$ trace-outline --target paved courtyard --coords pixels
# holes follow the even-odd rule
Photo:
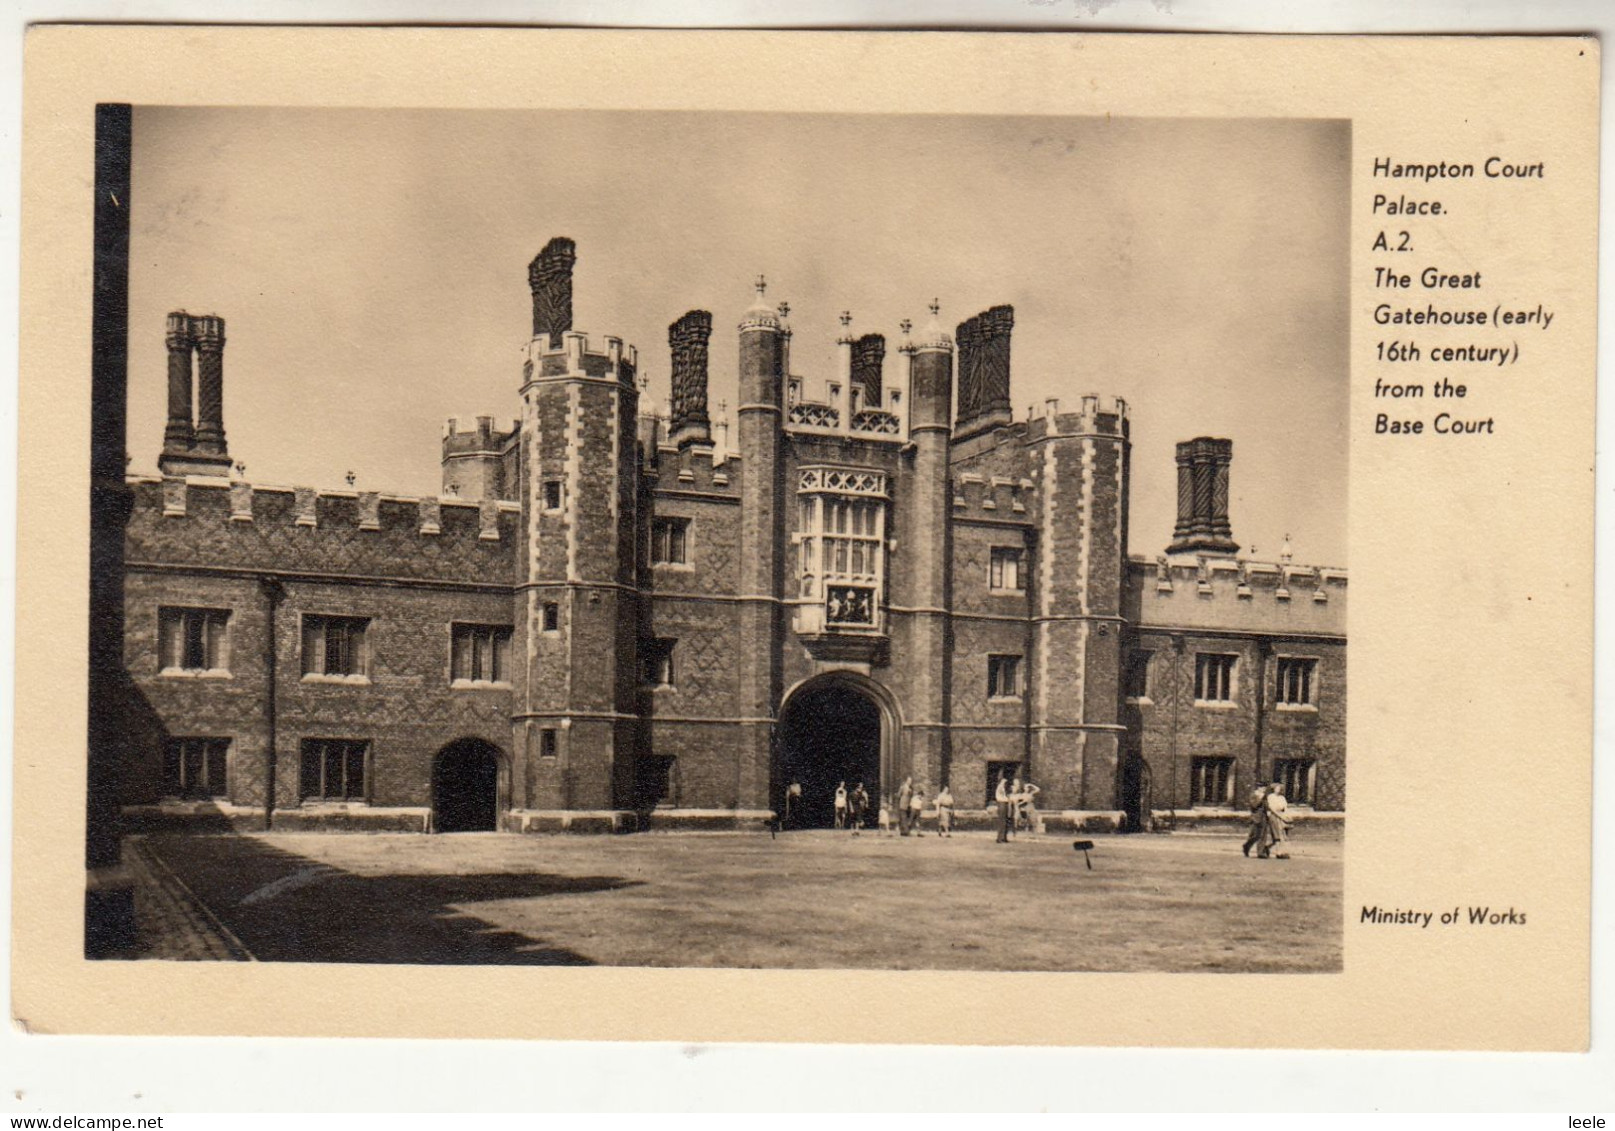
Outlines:
[[[784,834],[651,834],[617,837],[508,835],[155,835],[131,840],[128,853],[140,881],[141,944],[136,957],[344,962],[1017,970],[1310,972],[1340,970],[1342,846],[1338,831],[1301,828],[1291,861],[1244,859],[1238,835],[1098,836],[1090,871],[1067,835],[997,844],[985,833],[902,839],[821,831]]]

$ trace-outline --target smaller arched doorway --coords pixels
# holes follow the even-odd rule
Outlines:
[[[853,673],[832,672],[810,681],[788,693],[776,736],[774,795],[776,810],[783,815],[785,791],[793,781],[802,787],[800,802],[792,805],[791,827],[828,828],[834,824],[834,793],[841,782],[850,793],[861,782],[871,800],[871,816],[889,782],[894,754],[895,728],[888,704],[877,684]]]
[[[1145,832],[1149,826],[1149,815],[1152,803],[1149,765],[1136,749],[1127,751],[1123,756],[1120,787],[1121,805],[1124,815],[1122,832]]]
[[[500,753],[494,745],[480,739],[468,738],[447,745],[434,758],[432,783],[433,827],[439,832],[493,831],[498,828]]]

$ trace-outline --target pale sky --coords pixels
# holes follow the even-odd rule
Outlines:
[[[1011,390],[1017,418],[1052,395],[1072,409],[1086,392],[1129,401],[1133,440],[1130,551],[1153,556],[1169,541],[1176,507],[1173,443],[1203,434],[1233,438],[1231,526],[1245,552],[1272,559],[1288,532],[1299,562],[1346,565],[1349,123],[1337,121],[692,113],[142,108],[135,111],[130,316],[130,470],[154,473],[166,414],[165,313],[177,308],[226,318],[225,421],[230,451],[254,482],[337,487],[351,469],[360,487],[407,495],[437,493],[443,420],[489,413],[506,425],[518,416],[521,364],[532,321],[525,265],[552,235],[576,240],[575,329],[636,345],[658,407],[668,393],[667,325],[690,308],[713,312],[711,406],[735,401],[736,330],[759,272],[792,309],[793,367],[814,397],[834,368],[839,311],[851,310],[853,331],[888,336],[887,386],[900,381],[899,320],[923,325],[934,296],[947,328],[998,302],[1015,305]]]

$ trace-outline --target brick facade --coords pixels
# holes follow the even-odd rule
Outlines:
[[[507,430],[482,416],[469,431],[452,420],[443,440],[443,496],[410,500],[372,492],[264,488],[190,470],[178,420],[164,452],[176,474],[131,479],[125,652],[134,743],[125,803],[147,819],[207,818],[286,827],[429,828],[471,790],[470,810],[507,829],[729,826],[769,820],[802,733],[835,735],[836,717],[787,720],[799,703],[871,702],[881,723],[860,748],[879,750],[874,796],[910,777],[929,796],[946,781],[962,811],[981,806],[1005,767],[1019,768],[1042,787],[1040,806],[1058,820],[1122,814],[1135,826],[1180,809],[1239,810],[1253,783],[1285,773],[1318,811],[1345,807],[1345,573],[1242,559],[1226,549],[1226,515],[1185,511],[1180,528],[1211,531],[1202,547],[1153,560],[1129,555],[1130,423],[1127,405],[1091,397],[1014,422],[994,406],[958,430],[953,414],[955,343],[937,323],[904,334],[892,359],[843,331],[840,371],[811,382],[790,372],[790,323],[760,298],[740,322],[740,404],[706,416],[704,312],[690,312],[672,327],[684,424],[648,410],[633,348],[571,330],[570,257],[550,258],[545,286],[564,286],[565,309],[543,307],[520,382],[520,418]],[[997,405],[1008,383],[1009,308],[993,308],[992,334],[969,360],[973,401]],[[1227,442],[1197,440],[1182,451],[1211,451],[1215,492],[1185,493],[1185,508],[1226,506]],[[1215,701],[1197,695],[1197,656],[1220,664]],[[185,746],[185,740],[223,742],[223,763]],[[831,784],[864,765],[808,767]],[[1148,654],[1141,695],[1128,674]]]

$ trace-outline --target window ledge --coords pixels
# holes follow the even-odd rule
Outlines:
[[[450,683],[451,689],[464,690],[512,690],[512,684],[507,681],[501,681],[454,679]]]
[[[301,678],[301,682],[307,684],[355,685],[371,685],[371,679],[364,675],[334,675],[315,673],[306,673]]]
[[[1018,597],[1024,598],[1028,591],[1024,588],[1017,588],[995,587],[989,586],[989,592],[994,595],[998,595]]]
[[[665,562],[653,561],[651,564],[654,569],[667,569],[685,571],[693,571],[695,567],[693,562]]]
[[[233,678],[233,674],[227,669],[202,669],[162,668],[158,674],[164,678],[199,679],[216,679],[227,680]]]
[[[1317,713],[1318,709],[1317,705],[1304,703],[1276,703],[1275,710],[1284,712],[1313,713]]]
[[[1239,705],[1237,701],[1221,700],[1214,701],[1197,699],[1194,702],[1195,707],[1217,710],[1239,710]]]
[[[363,800],[355,799],[344,800],[334,799],[306,798],[301,800],[298,808],[306,810],[316,809],[324,811],[344,811],[352,809],[364,809],[369,808],[369,803]]]
[[[1154,702],[1152,698],[1148,696],[1126,696],[1125,700],[1127,704],[1141,706],[1153,706]]]
[[[989,703],[1020,703],[1024,701],[1022,696],[1017,694],[1015,695],[991,695],[987,698]]]

